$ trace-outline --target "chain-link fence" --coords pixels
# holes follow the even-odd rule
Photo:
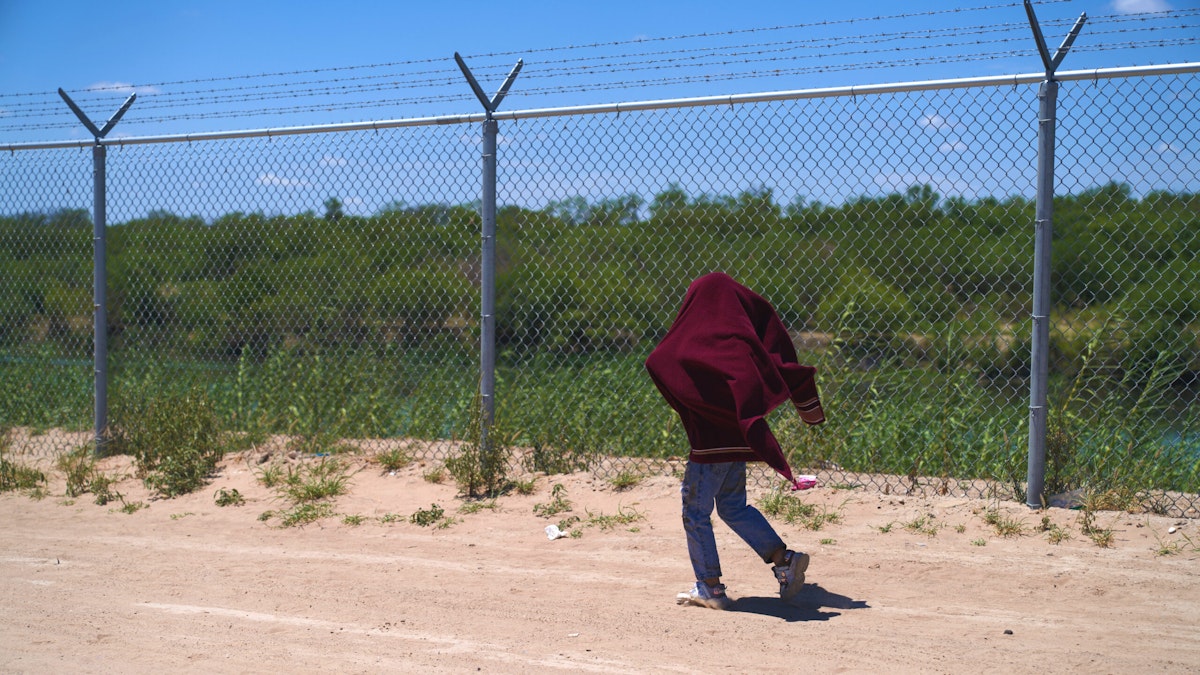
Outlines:
[[[513,469],[556,472],[585,468],[610,476],[685,457],[687,438],[643,370],[645,357],[670,325],[691,279],[722,270],[769,299],[791,328],[802,361],[817,366],[828,423],[811,430],[785,411],[770,418],[795,467],[835,486],[1024,499],[1029,421],[1037,85],[992,81],[971,86],[917,87],[891,93],[772,97],[753,102],[552,115],[509,113],[499,121],[495,277],[495,437],[513,448]],[[347,444],[371,449],[402,448],[438,461],[453,455],[479,422],[481,269],[479,125],[443,122],[397,128],[173,143],[122,143],[108,151],[108,307],[110,420],[116,425],[150,401],[199,388],[241,444],[285,443],[298,452],[327,452]],[[1054,225],[1046,495],[1086,488],[1119,493],[1154,511],[1195,515],[1200,487],[1200,437],[1196,427],[1200,267],[1200,79],[1194,73],[1062,84]],[[0,423],[9,444],[51,456],[89,442],[93,417],[91,159],[85,149],[7,151],[0,162],[0,313]]]

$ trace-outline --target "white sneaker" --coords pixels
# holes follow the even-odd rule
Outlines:
[[[722,583],[711,587],[703,582],[699,581],[688,591],[677,594],[677,605],[694,605],[719,610],[726,610],[731,607],[732,602],[725,592],[726,588]]]
[[[785,554],[783,563],[773,567],[773,571],[780,584],[780,595],[783,600],[790,600],[798,594],[804,585],[805,573],[810,561],[810,556],[805,553],[788,550]]]

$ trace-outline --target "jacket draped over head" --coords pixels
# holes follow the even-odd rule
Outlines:
[[[661,394],[680,417],[691,446],[689,461],[700,463],[739,461],[763,461],[795,484],[794,477],[781,448],[764,417],[782,403],[790,400],[806,424],[819,424],[825,420],[815,381],[815,368],[799,364],[788,331],[769,302],[727,275],[717,272],[700,277],[691,283],[678,315],[664,338],[648,357],[645,366]]]

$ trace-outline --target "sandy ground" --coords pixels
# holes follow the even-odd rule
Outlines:
[[[674,604],[691,579],[680,521],[677,478],[657,474],[624,491],[588,474],[538,477],[533,494],[501,496],[492,507],[467,513],[452,481],[436,485],[423,478],[433,467],[414,465],[391,474],[359,457],[348,494],[336,499],[336,515],[301,527],[283,528],[259,515],[284,506],[255,480],[258,456],[231,457],[208,487],[188,497],[157,501],[131,476],[116,486],[129,502],[148,506],[126,514],[118,504],[94,505],[90,494],[67,500],[62,475],[53,475],[45,499],[6,493],[0,503],[0,672],[205,672],[576,672],[614,673],[933,672],[1198,672],[1200,663],[1200,522],[1112,512],[1096,513],[1096,525],[1113,531],[1112,547],[1102,549],[1081,532],[1077,510],[1032,511],[1021,505],[949,498],[912,498],[824,486],[799,495],[839,517],[816,532],[775,520],[786,541],[812,554],[807,587],[791,606],[780,602],[771,572],[723,524],[716,527],[734,610],[722,612]],[[455,520],[448,527],[418,526],[409,517],[436,504]],[[1023,523],[1024,534],[1004,538],[983,517],[998,506],[1000,515]],[[534,510],[551,502],[554,485],[562,485],[573,509],[546,519]],[[549,540],[543,529],[573,515],[580,536]],[[1039,530],[1044,514],[1072,536],[1057,545]],[[219,508],[213,495],[236,488],[247,503]],[[128,460],[111,457],[101,466],[112,474],[129,473]],[[622,514],[638,519],[606,528],[607,520]]]

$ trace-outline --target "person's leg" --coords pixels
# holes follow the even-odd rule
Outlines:
[[[720,465],[728,467],[714,497],[718,516],[767,563],[780,564],[787,549],[786,545],[766,519],[757,509],[747,503],[746,492],[746,467],[744,461]]]
[[[793,598],[802,590],[810,557],[805,553],[790,550],[760,512],[746,502],[745,463],[734,463],[730,468],[715,496],[717,514],[765,561],[773,565],[772,570],[780,586],[780,595],[785,601]]]
[[[683,522],[689,555],[696,579],[712,585],[718,584],[721,570],[711,519],[716,493],[723,481],[725,464],[701,464],[687,462],[681,489]]]

